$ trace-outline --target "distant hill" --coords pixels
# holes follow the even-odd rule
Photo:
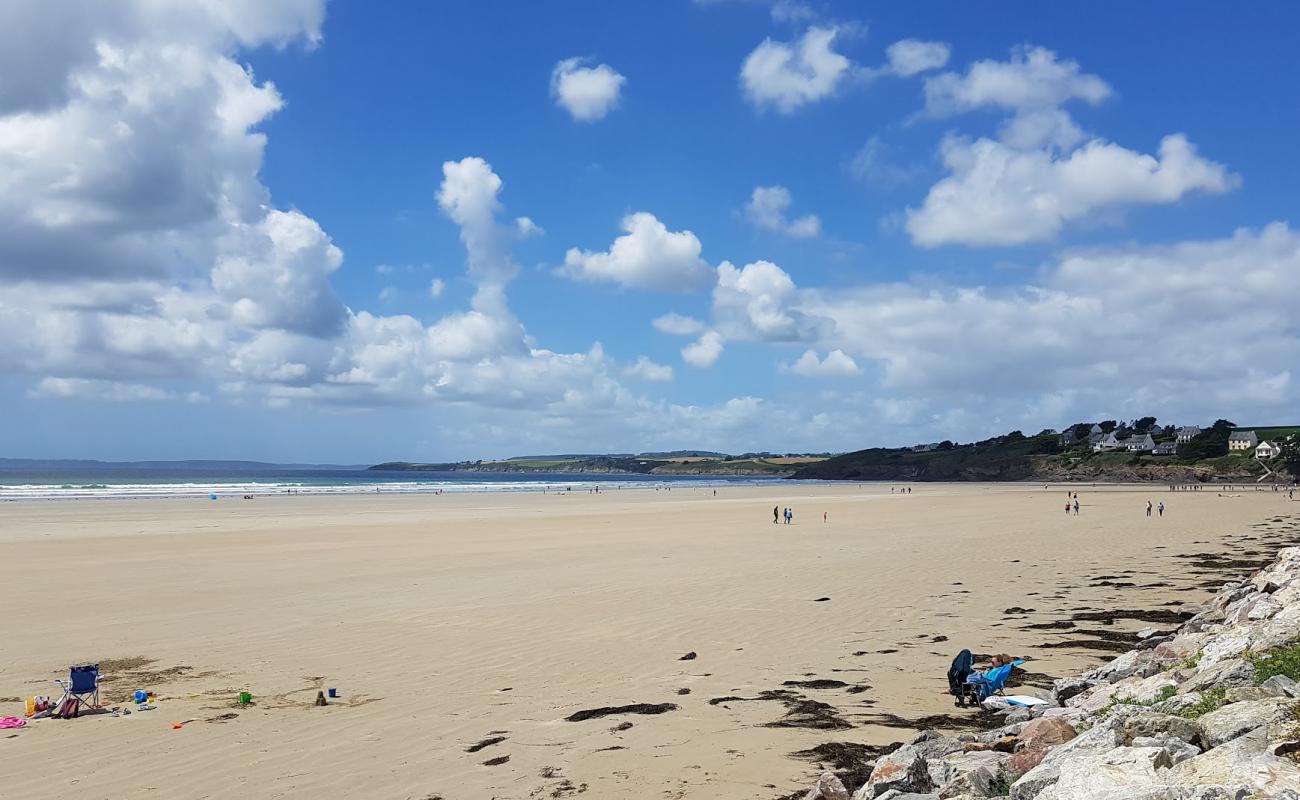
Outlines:
[[[873,448],[844,454],[801,467],[789,477],[800,479],[880,481],[1064,481],[1079,480],[1117,482],[1195,483],[1220,481],[1248,483],[1281,476],[1270,476],[1252,453],[1231,453],[1204,458],[1189,458],[1125,452],[1095,452],[1085,443],[1066,448],[1057,433],[1046,432],[1030,437],[1016,432],[971,444],[958,445],[948,441],[921,452],[908,448]],[[1300,461],[1285,455],[1269,464],[1268,470],[1289,469],[1292,475],[1300,478]]]

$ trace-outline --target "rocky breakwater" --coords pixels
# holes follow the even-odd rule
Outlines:
[[[821,775],[804,800],[911,800],[1008,796],[1014,800],[1258,800],[1269,798],[1300,800],[1300,593],[1300,546],[1281,550],[1275,561],[1245,582],[1228,584],[1193,617],[1173,632],[1144,631],[1142,645],[1081,676],[1056,680],[1047,705],[1003,708],[1002,726],[983,733],[951,736],[927,731],[875,760],[864,785],[847,788],[833,772]]]

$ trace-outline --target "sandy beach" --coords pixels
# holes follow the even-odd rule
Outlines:
[[[805,784],[818,766],[790,754],[828,742],[884,743],[905,737],[921,717],[958,712],[943,691],[947,663],[959,648],[1026,657],[1031,682],[1071,673],[1113,656],[1122,636],[1161,623],[1125,611],[1177,613],[1300,537],[1300,506],[1273,492],[1170,492],[1162,487],[1080,487],[1080,516],[1063,513],[1067,488],[1017,485],[915,485],[907,496],[878,485],[790,486],[601,493],[298,497],[257,499],[19,502],[0,504],[0,714],[20,714],[25,696],[52,693],[72,662],[101,661],[114,706],[135,689],[154,689],[162,699],[154,711],[38,721],[0,736],[4,796],[32,798],[544,798],[778,798]],[[579,712],[637,704],[660,706],[657,714]],[[318,690],[333,686],[341,696],[324,709],[312,706]],[[772,506],[793,507],[794,525],[772,524]],[[1144,516],[1147,498],[1168,505],[1164,518]],[[235,707],[239,691],[252,692],[254,706]]]

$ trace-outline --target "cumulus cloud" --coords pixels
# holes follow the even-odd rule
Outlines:
[[[819,359],[816,352],[810,349],[805,351],[801,357],[787,367],[788,371],[802,376],[818,378],[831,377],[845,377],[859,374],[860,371],[855,361],[841,350],[837,349],[828,352],[824,359]]]
[[[810,28],[795,42],[780,42],[766,39],[749,54],[743,63],[740,75],[742,88],[747,99],[758,109],[772,108],[781,113],[789,114],[808,104],[832,96],[851,75],[852,61],[831,48],[839,32],[839,28],[814,26]]]
[[[645,356],[640,356],[635,363],[625,368],[624,374],[631,377],[654,382],[664,382],[671,381],[673,377],[673,370],[671,366],[658,364]]]
[[[572,248],[566,252],[564,264],[557,272],[562,275],[578,280],[615,283],[628,288],[666,292],[686,292],[704,288],[710,280],[712,270],[700,256],[702,246],[698,238],[689,230],[672,232],[651,213],[637,212],[624,217],[621,224],[625,234],[616,238],[608,251],[596,252]]]
[[[926,79],[924,87],[927,112],[936,115],[951,115],[988,107],[1019,111],[1059,107],[1070,100],[1079,100],[1092,105],[1099,104],[1111,95],[1111,87],[1098,76],[1084,73],[1077,61],[1060,60],[1054,52],[1042,47],[1019,47],[1014,49],[1008,61],[985,60],[974,62],[964,74],[947,73]]]
[[[713,293],[712,304],[715,328],[728,339],[774,342],[814,341],[826,335],[832,323],[829,319],[802,310],[799,292],[790,276],[777,265],[766,261],[757,261],[738,269],[728,261],[720,264],[717,271],[718,281]]]
[[[794,219],[787,219],[786,212],[793,201],[789,190],[781,186],[755,187],[745,210],[747,221],[759,228],[778,232],[797,238],[809,238],[818,236],[821,231],[820,219],[815,215],[808,215]]]
[[[516,230],[522,238],[529,238],[544,235],[544,229],[539,226],[530,218],[525,216],[515,218],[515,224]]]
[[[702,333],[706,328],[705,324],[697,319],[675,313],[668,313],[654,319],[651,324],[656,330],[670,335],[685,336],[692,336]]]
[[[1068,222],[1079,220],[1099,210],[1129,205],[1174,203],[1192,192],[1223,193],[1235,187],[1240,180],[1222,165],[1202,158],[1183,135],[1173,135],[1163,138],[1157,156],[1138,153],[1097,139],[1063,157],[1043,149],[1022,151],[993,140],[949,138],[942,147],[942,157],[951,174],[931,188],[921,208],[906,211],[906,229],[915,243],[928,247],[946,244],[987,245],[1011,245],[1054,238]]]
[[[557,104],[568,111],[576,121],[593,122],[602,119],[618,104],[622,88],[626,81],[625,77],[606,64],[601,64],[594,67],[584,66],[584,58],[569,58],[556,63],[551,76],[551,92]]]
[[[428,289],[430,297],[434,299],[437,299],[441,297],[445,289],[445,282],[439,278],[433,278]]]
[[[915,243],[928,247],[947,244],[1010,245],[1053,239],[1068,224],[1132,205],[1175,203],[1193,192],[1223,193],[1237,186],[1240,180],[1223,165],[1200,157],[1184,134],[1164,136],[1155,157],[1086,134],[1061,106],[1075,100],[1097,105],[1111,95],[1110,87],[1098,76],[1083,73],[1077,62],[1062,60],[1044,48],[1018,48],[1008,62],[978,61],[963,74],[949,73],[926,79],[926,110],[939,117],[989,107],[1010,112],[997,138],[945,137],[939,152],[949,174],[930,189],[921,207],[907,209],[905,227]]]
[[[907,77],[931,70],[938,69],[946,65],[950,56],[950,47],[947,43],[906,39],[895,42],[886,49],[889,68],[893,73],[902,77]]]
[[[705,332],[698,340],[688,345],[681,350],[681,356],[686,363],[699,368],[708,368],[714,365],[724,350],[724,341],[720,334],[711,330]]]

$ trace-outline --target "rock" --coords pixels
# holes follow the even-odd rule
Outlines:
[[[1057,703],[1064,705],[1069,699],[1092,687],[1096,682],[1080,677],[1068,677],[1055,680],[1053,684],[1053,695]]]
[[[1149,650],[1131,650],[1107,663],[1100,666],[1085,674],[1085,678],[1100,682],[1114,682],[1135,675],[1140,675],[1144,677],[1158,671],[1159,667],[1155,665],[1154,653]]]
[[[1231,658],[1200,669],[1189,678],[1179,685],[1179,693],[1198,691],[1219,686],[1238,686],[1253,683],[1254,668],[1241,658]]]
[[[1167,664],[1181,662],[1194,656],[1198,653],[1203,645],[1209,638],[1209,634],[1180,633],[1169,641],[1157,645],[1153,651],[1153,655],[1157,661]]]
[[[1166,700],[1156,703],[1149,707],[1150,711],[1163,714],[1177,715],[1201,701],[1202,696],[1198,691],[1176,695]]]
[[[815,784],[804,797],[803,800],[851,800],[848,792],[839,778],[830,772],[823,772]]]
[[[929,760],[938,759],[950,754],[962,752],[964,748],[963,742],[953,737],[944,736],[933,731],[925,731],[912,739],[907,746],[913,748],[925,759]]]
[[[1290,697],[1295,697],[1300,696],[1300,685],[1293,680],[1283,675],[1276,675],[1264,681],[1260,686],[1267,689],[1278,692],[1282,695]]]
[[[1179,764],[1166,773],[1165,778],[1172,785],[1190,786],[1213,785],[1239,787],[1262,797],[1276,797],[1284,790],[1300,792],[1300,767],[1289,759],[1273,755],[1267,749],[1267,738],[1262,731],[1254,731]]]
[[[1004,716],[1005,720],[1009,723],[1026,723],[1030,721],[1032,715],[1030,709],[1024,706],[1013,706],[1007,710]]]
[[[1061,765],[1075,759],[1085,759],[1093,755],[1110,751],[1122,743],[1120,731],[1124,720],[1131,714],[1122,707],[1118,707],[1096,722],[1094,726],[1076,737],[1050,750],[1038,764],[1017,779],[1010,789],[1011,800],[1032,800],[1044,789],[1056,783],[1059,777]]]
[[[1138,631],[1136,635],[1139,640],[1147,640],[1159,636],[1162,631],[1156,627],[1147,627],[1149,628],[1144,628]]]
[[[1200,754],[1200,748],[1183,740],[1165,736],[1154,736],[1150,737],[1135,737],[1130,744],[1134,747],[1153,747],[1167,750],[1167,758],[1163,760],[1165,766],[1169,767]]]
[[[891,789],[896,789],[902,792],[911,792],[924,793],[932,791],[935,787],[931,778],[927,761],[915,745],[905,745],[897,750],[878,759],[869,779],[863,789],[870,788],[871,793],[863,796],[868,797],[878,796]]]
[[[1143,704],[1153,703],[1160,695],[1171,687],[1176,687],[1179,682],[1167,673],[1160,673],[1134,682],[1133,678],[1125,682],[1124,690],[1115,695],[1123,702],[1131,702]]]
[[[1270,597],[1264,596],[1249,605],[1244,611],[1244,616],[1246,620],[1255,621],[1268,619],[1276,615],[1283,608],[1282,604]]]
[[[1092,800],[1107,792],[1160,785],[1162,779],[1157,772],[1158,764],[1166,758],[1166,751],[1162,748],[1117,747],[1110,750],[1091,753],[1068,759],[1060,765],[1059,778],[1054,787],[1057,800]]]
[[[1215,748],[1244,734],[1285,717],[1289,706],[1293,704],[1292,700],[1284,698],[1270,698],[1268,699],[1247,701],[1230,704],[1200,717],[1198,721],[1203,733],[1203,740],[1206,748]]]
[[[1044,718],[1035,721],[1026,726],[1019,739],[1022,745],[1006,762],[1004,769],[1008,777],[1015,780],[1040,764],[1045,756],[1053,749],[1077,737],[1077,734],[1073,727],[1063,720],[1055,718]]]
[[[1250,645],[1250,639],[1244,635],[1237,634],[1216,637],[1207,642],[1201,651],[1202,655],[1198,665],[1201,670],[1207,667],[1242,654]]]
[[[1300,589],[1297,589],[1297,597],[1289,603],[1270,619],[1257,623],[1252,635],[1253,643],[1250,648],[1256,652],[1260,652],[1289,644],[1300,636]]]
[[[891,790],[881,795],[877,796],[876,800],[939,800],[939,795],[933,794],[906,793],[895,790]],[[868,800],[870,796],[866,795],[859,796],[860,792],[854,794],[853,800]]]
[[[953,798],[965,795],[973,795],[979,797],[986,797],[994,790],[997,779],[1002,771],[1002,763],[1008,758],[1004,754],[992,752],[974,752],[949,757],[941,762],[933,762],[930,767],[931,777],[940,787],[937,794],[941,798]]]
[[[1229,687],[1224,694],[1227,704],[1275,698],[1286,696],[1284,692],[1273,688],[1261,686],[1247,686]]]
[[[1199,746],[1203,736],[1202,730],[1196,722],[1176,716],[1148,711],[1134,715],[1124,720],[1121,730],[1122,741],[1132,744],[1140,737],[1159,737],[1176,739]]]

